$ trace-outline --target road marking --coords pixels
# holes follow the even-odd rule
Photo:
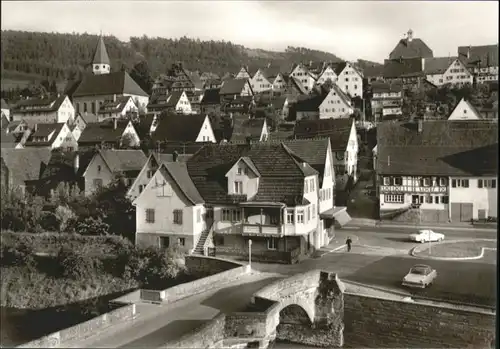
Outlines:
[[[358,230],[362,228],[356,226],[352,226],[350,227],[345,227],[341,228],[342,231],[342,229],[346,230],[344,229],[351,230]]]

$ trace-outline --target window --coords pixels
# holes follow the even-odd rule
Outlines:
[[[429,195],[425,197],[425,202],[431,204],[433,203],[433,200],[432,196]]]
[[[310,188],[313,193],[315,190],[315,180],[314,178],[310,180]]]
[[[179,209],[177,209],[173,211],[173,216],[174,216],[173,220],[174,224],[182,225],[183,221],[183,211]]]
[[[293,224],[294,222],[294,210],[292,209],[288,209],[286,212],[286,223],[289,224]]]
[[[103,183],[102,179],[99,179],[97,178],[93,180],[93,184],[95,189],[97,189],[102,188],[103,184]]]
[[[308,187],[308,182],[306,179],[304,186],[304,193],[308,194],[307,193],[309,192]]]
[[[169,237],[159,237],[159,242],[160,248],[168,248],[170,246],[170,242]]]
[[[178,244],[181,246],[185,246],[185,238],[178,238]]]
[[[383,184],[387,186],[388,185],[390,185],[390,177],[384,177],[383,180]]]
[[[201,221],[202,215],[202,211],[203,210],[199,209],[197,211],[197,223],[200,223]]]
[[[483,188],[483,183],[482,179],[478,179],[478,188]]]
[[[297,213],[297,223],[303,224],[304,222],[304,210],[298,210]]]
[[[439,203],[439,196],[435,196],[434,199],[434,203],[437,204]]]
[[[244,184],[240,181],[235,181],[234,184],[234,190],[235,194],[242,194],[242,184]]]
[[[402,181],[403,183],[402,177],[395,177],[394,180],[394,185],[402,185]]]
[[[305,220],[307,224],[310,221],[311,217],[311,207],[308,207],[307,209],[306,220]]]
[[[449,202],[449,197],[447,196],[442,196],[441,199],[441,203],[444,204],[448,204]]]
[[[144,189],[144,185],[139,185],[139,193],[143,193],[142,192]]]
[[[244,173],[244,169],[240,167],[237,169],[237,174],[239,175],[243,175]]]
[[[155,210],[153,209],[146,209],[146,223],[154,223],[155,221]]]
[[[431,183],[431,179],[427,177],[423,179],[423,185],[426,186],[430,186]]]
[[[404,203],[404,195],[402,194],[385,194],[384,197],[384,202],[387,203]]]
[[[478,187],[480,188],[484,187],[485,188],[496,188],[496,180],[494,179],[490,179],[492,180],[478,180]],[[479,183],[481,183],[481,186],[479,186]]]
[[[439,180],[439,185],[442,186],[446,186],[447,184],[447,179],[444,177],[440,177]]]
[[[232,217],[232,210],[228,209],[222,209],[222,221],[226,221],[227,222],[231,221]]]
[[[240,222],[241,220],[241,211],[237,209],[233,210],[232,211],[232,219],[233,217],[232,221],[235,222]]]
[[[100,173],[102,168],[99,164],[97,167],[98,174],[99,173]]]
[[[452,187],[455,188],[457,187],[457,180],[453,179],[452,180]]]
[[[314,203],[312,206],[312,218],[316,218],[316,206]]]
[[[168,197],[172,195],[172,189],[170,185],[164,180],[159,183],[158,182],[156,183],[157,187],[157,196],[160,197]]]
[[[267,240],[267,246],[269,250],[276,250],[278,245],[277,240],[277,239],[272,237]]]

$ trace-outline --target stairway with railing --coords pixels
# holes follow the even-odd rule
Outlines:
[[[214,225],[212,222],[212,224],[209,228],[204,230],[201,234],[196,246],[193,250],[192,254],[199,255],[205,255],[208,247],[213,247],[213,239]]]

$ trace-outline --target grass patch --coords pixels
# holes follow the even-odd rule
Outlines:
[[[457,258],[472,257],[479,256],[483,247],[490,248],[497,248],[497,242],[493,241],[467,241],[469,242],[441,243],[437,244],[433,244],[429,250],[428,243],[423,246],[417,248],[417,252],[416,250],[414,255],[422,257],[427,256],[451,258]]]

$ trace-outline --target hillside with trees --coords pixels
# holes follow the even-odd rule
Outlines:
[[[183,37],[178,39],[143,37],[131,37],[129,42],[123,42],[113,36],[106,36],[105,41],[114,71],[124,69],[131,70],[138,63],[145,61],[153,76],[166,72],[172,63],[181,61],[188,70],[219,73],[231,72],[236,73],[242,65],[246,65],[251,69],[272,64],[288,71],[294,62],[321,61],[340,61],[338,57],[331,53],[299,47],[289,47],[283,52],[279,52],[245,48],[244,46],[224,41],[205,41]],[[1,52],[2,56],[1,67],[3,77],[19,76],[60,81],[74,78],[84,70],[89,68],[98,38],[97,35],[71,33],[69,34],[16,31],[8,30],[1,33]]]

